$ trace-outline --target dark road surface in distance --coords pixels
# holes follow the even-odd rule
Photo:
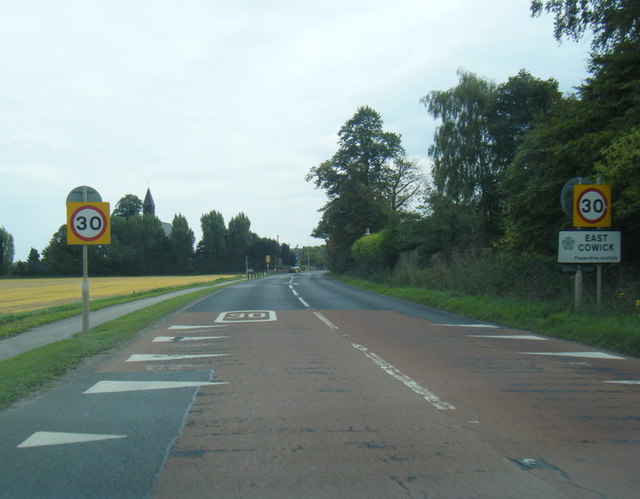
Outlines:
[[[351,288],[315,272],[253,280],[227,287],[144,331],[117,351],[95,357],[47,390],[0,413],[0,497],[151,497],[155,498],[208,497],[638,497],[640,493],[640,363],[638,359],[465,318]]]

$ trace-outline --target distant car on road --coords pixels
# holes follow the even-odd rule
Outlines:
[[[301,268],[298,266],[293,266],[289,268],[289,273],[293,273],[300,274],[301,272]]]

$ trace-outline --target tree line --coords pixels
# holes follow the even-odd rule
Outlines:
[[[564,183],[577,176],[612,186],[613,229],[622,231],[623,263],[640,268],[640,111],[640,3],[629,0],[562,1],[532,1],[531,10],[534,17],[548,11],[555,19],[554,37],[578,39],[589,29],[594,34],[588,69],[589,77],[571,96],[560,93],[556,79],[540,79],[523,70],[499,84],[464,69],[458,72],[458,85],[446,90],[431,90],[419,100],[429,114],[439,122],[428,151],[432,173],[421,189],[415,189],[421,182],[418,168],[406,158],[399,135],[384,130],[382,116],[370,107],[362,107],[340,128],[338,150],[331,158],[310,170],[306,179],[325,191],[328,199],[313,235],[326,239],[328,266],[337,272],[391,268],[397,262],[399,251],[417,249],[424,264],[431,256],[456,249],[490,248],[515,256],[526,254],[539,255],[551,261],[557,257],[557,231],[572,229],[571,219],[561,210],[560,195]],[[411,210],[417,196],[423,204]]]
[[[276,265],[293,266],[300,260],[315,267],[322,266],[323,252],[321,247],[297,249],[273,239],[261,237],[251,231],[251,222],[244,213],[240,213],[225,223],[223,215],[217,211],[213,210],[201,216],[202,239],[196,245],[195,236],[183,214],[176,214],[169,228],[153,214],[143,214],[143,202],[134,194],[127,194],[119,200],[111,216],[111,245],[88,245],[88,251],[91,275],[214,274],[232,272],[242,273],[248,268],[262,270],[267,268],[266,256],[270,257],[270,268],[275,269]],[[13,256],[13,239],[4,229],[0,229],[0,248],[5,256],[2,263],[2,273],[27,276],[40,275],[69,276],[82,274],[82,246],[67,244],[67,225],[62,225],[54,234],[41,255],[35,248],[31,248],[27,261],[11,264]],[[10,246],[11,252],[3,251]]]

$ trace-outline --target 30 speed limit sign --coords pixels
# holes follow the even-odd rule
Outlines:
[[[109,203],[105,202],[67,202],[67,243],[71,245],[100,244],[110,244],[111,240],[109,209]]]
[[[574,187],[574,198],[573,225],[576,227],[611,227],[611,211],[610,207],[611,199],[611,189],[609,185],[582,185],[576,184]]]

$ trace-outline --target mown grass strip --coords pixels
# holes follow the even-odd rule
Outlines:
[[[442,310],[509,327],[533,331],[550,336],[566,339],[632,356],[640,356],[640,315],[612,315],[569,312],[561,305],[552,302],[536,301],[519,298],[506,298],[483,296],[470,296],[418,288],[395,288],[364,280],[341,276],[333,276],[339,280],[353,286]]]
[[[0,362],[0,409],[5,408],[12,403],[45,386],[54,379],[77,367],[86,357],[106,351],[115,347],[123,341],[133,337],[140,331],[179,309],[200,298],[218,291],[225,285],[215,289],[203,289],[167,300],[160,303],[129,314],[123,317],[96,327],[87,334],[81,334],[68,339],[53,343],[12,358]]]
[[[82,303],[74,303],[14,314],[0,316],[0,338],[7,338],[27,331],[33,328],[78,315],[82,312]],[[144,298],[156,296],[167,293],[184,289],[210,286],[236,279],[240,276],[227,277],[218,279],[213,281],[152,289],[134,293],[95,300],[90,302],[90,310],[92,311]]]

